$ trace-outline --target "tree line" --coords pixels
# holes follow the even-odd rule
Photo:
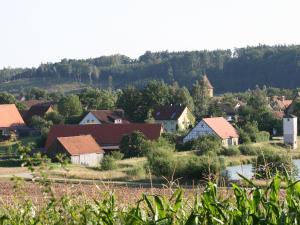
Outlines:
[[[196,51],[170,52],[166,51],[162,52],[152,52],[148,51],[135,60],[123,55],[104,56],[96,58],[82,60],[64,59],[59,62],[42,64],[38,68],[16,69],[6,68],[0,71],[0,82],[5,82],[13,80],[24,79],[45,78],[63,82],[75,82],[89,84],[101,88],[121,88],[131,85],[138,87],[144,87],[151,79],[161,80],[168,84],[172,84],[176,82],[181,86],[191,87],[202,74],[207,73],[217,93],[221,93],[231,91],[237,92],[255,88],[256,85],[262,86],[286,88],[296,88],[300,81],[300,46],[296,45],[286,46],[273,46],[262,45],[253,47],[238,48],[234,50]]]

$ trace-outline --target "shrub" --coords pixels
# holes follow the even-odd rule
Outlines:
[[[136,131],[129,135],[125,135],[122,139],[120,145],[120,150],[124,155],[126,157],[132,157],[141,156],[143,155],[142,151],[142,147],[145,140],[145,138],[142,132]]]
[[[111,154],[111,155],[115,160],[119,160],[123,159],[124,155],[124,154],[119,151],[113,151]]]
[[[193,155],[195,156],[191,156],[184,160],[178,160],[178,165],[176,168],[175,176],[177,177],[181,177],[185,179],[189,179],[208,180],[214,180],[217,176],[219,174],[220,170],[221,169],[219,160],[217,157],[201,156],[197,156]]]
[[[240,144],[239,149],[242,155],[257,155],[258,150],[254,146],[248,145],[244,144],[246,145],[241,145]]]
[[[46,114],[45,118],[47,121],[51,121],[54,124],[63,124],[64,122],[64,117],[62,115],[55,111],[51,112],[50,112]]]
[[[221,144],[220,140],[216,137],[212,135],[205,135],[207,136],[202,136],[197,139],[193,141],[193,149],[198,150],[199,150],[199,154],[203,155],[212,154],[219,154],[221,149]]]
[[[270,178],[274,176],[277,173],[284,175],[286,175],[286,173],[290,175],[296,175],[298,171],[291,158],[289,155],[285,154],[278,153],[270,150],[265,150],[260,152],[259,152],[257,157],[256,162],[253,163],[253,167],[255,172],[255,175],[259,178]]]
[[[54,124],[50,121],[48,121],[38,116],[34,116],[30,119],[29,123],[29,127],[30,126],[34,128],[40,129],[44,128],[48,128],[52,126]]]
[[[171,176],[173,172],[175,167],[172,149],[159,147],[160,148],[153,149],[147,153],[148,166],[149,166],[151,173],[152,173],[157,176],[162,176],[169,177]]]
[[[113,170],[117,168],[116,160],[111,156],[104,156],[104,157],[101,163],[101,170]]]
[[[236,146],[231,146],[227,148],[223,147],[220,153],[221,155],[228,156],[235,156],[240,155],[240,151],[238,147]]]
[[[270,139],[270,133],[265,131],[260,131],[256,136],[256,137],[255,141],[258,142],[262,142],[269,141]]]

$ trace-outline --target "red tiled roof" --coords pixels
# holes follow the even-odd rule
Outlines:
[[[124,116],[124,111],[122,110],[114,110],[116,111],[110,110],[91,110],[93,111],[89,111],[102,123],[105,123],[110,124],[108,123],[113,123],[112,119],[113,120],[118,119],[122,119],[122,123],[129,123],[129,122]]]
[[[217,134],[220,138],[225,139],[232,137],[239,137],[238,133],[232,125],[222,117],[214,117],[212,118],[204,118],[203,121]]]
[[[168,105],[170,106],[164,106],[156,107],[152,115],[155,120],[176,120],[181,116],[183,112],[186,107],[184,106]]]
[[[46,148],[48,149],[57,137],[63,137],[83,135],[88,135],[88,134],[92,135],[99,145],[103,146],[110,145],[119,145],[123,136],[127,134],[130,134],[135,131],[139,131],[143,133],[147,139],[151,140],[155,140],[159,138],[162,130],[162,124],[148,124],[130,123],[128,124],[98,124],[76,125],[55,125],[51,127],[46,143]]]
[[[18,110],[14,104],[3,104],[1,105],[0,106],[0,128],[11,128],[22,125],[26,125],[25,124]]]
[[[91,135],[84,135],[80,136],[60,137],[57,138],[58,141],[70,155],[78,155],[92,153],[104,153],[104,152]]]

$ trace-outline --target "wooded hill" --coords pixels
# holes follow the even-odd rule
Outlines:
[[[129,85],[143,86],[148,81],[154,79],[164,80],[167,84],[175,81],[182,85],[189,87],[204,73],[207,74],[217,93],[243,91],[248,89],[252,89],[257,85],[261,86],[287,88],[297,88],[300,84],[300,45],[284,46],[268,46],[262,45],[255,47],[238,48],[233,51],[229,50],[170,52],[147,52],[136,60],[123,55],[102,56],[98,58],[94,58],[82,60],[70,60],[64,59],[57,63],[52,63],[42,64],[37,68],[19,69],[4,69],[0,70],[0,84],[16,82],[22,86],[22,81],[31,82],[34,87],[34,79],[45,79],[50,86],[52,81],[58,83],[80,83],[100,87],[105,87],[120,88]]]

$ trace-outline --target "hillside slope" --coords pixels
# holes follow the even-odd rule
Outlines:
[[[231,91],[241,91],[263,85],[284,88],[296,88],[300,86],[300,45],[286,46],[267,46],[264,45],[260,46],[235,49],[234,52],[230,50],[171,52],[156,52],[158,53],[147,52],[136,60],[123,55],[104,56],[97,58],[81,60],[70,60],[64,59],[60,62],[56,63],[41,64],[38,68],[22,69],[6,69],[0,70],[0,90],[17,91],[32,86],[40,86],[44,88],[49,88],[58,87],[62,84],[71,87],[75,86],[78,87],[89,85],[100,87],[107,87],[120,88],[129,85],[143,86],[148,80],[155,79],[159,79],[169,83],[177,82],[181,85],[189,87],[204,73],[206,73],[214,86],[217,93],[221,93]]]

